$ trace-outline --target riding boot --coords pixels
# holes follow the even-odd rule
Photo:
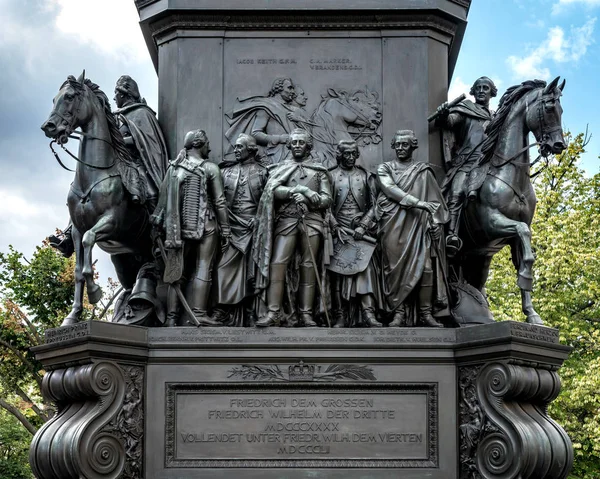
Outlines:
[[[194,278],[188,286],[188,303],[199,323],[198,326],[221,326],[223,324],[210,318],[208,314],[208,302],[211,286],[211,281],[207,281],[199,278]],[[189,325],[194,325],[191,321]]]
[[[407,326],[406,309],[404,304],[400,304],[395,310],[392,322],[387,327],[402,327]]]
[[[256,314],[254,300],[254,296],[247,298],[243,301],[243,305],[245,319],[243,325],[247,327],[254,327],[256,323],[257,319]]]
[[[458,231],[461,209],[462,209],[463,201],[460,196],[451,196],[448,200],[448,209],[450,213],[450,220],[448,230],[448,234],[446,238],[446,251],[448,256],[451,257],[455,256],[462,247],[462,241],[458,236]]]
[[[310,266],[300,266],[300,276],[301,280],[298,289],[298,309],[299,323],[305,327],[316,327],[317,325],[313,318],[313,311],[316,288],[314,270],[312,265]]]
[[[371,294],[361,295],[361,307],[362,319],[365,327],[382,327],[383,325],[376,319],[375,312],[375,300]]]
[[[180,302],[174,286],[170,285],[168,289],[167,298],[167,311],[165,325],[167,327],[173,327],[177,325],[177,321],[180,316]]]
[[[333,311],[334,321],[333,328],[344,328],[346,327],[346,323],[345,314],[343,310],[344,309],[338,308],[340,309],[336,309]]]
[[[433,284],[433,272],[429,271],[425,271],[421,280],[419,295],[419,304],[418,308],[419,320],[424,326],[431,327],[444,327],[432,315]]]
[[[269,284],[267,290],[267,315],[256,322],[257,327],[279,326],[281,318],[280,317],[281,306],[285,289],[285,280],[287,268],[287,264],[271,264],[269,270]]]

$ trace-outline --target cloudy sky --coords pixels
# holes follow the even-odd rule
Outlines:
[[[50,112],[53,98],[68,74],[79,75],[83,69],[112,99],[115,80],[122,74],[129,74],[137,80],[142,94],[152,108],[156,109],[158,91],[157,78],[137,23],[138,19],[133,0],[0,0],[0,218],[0,251],[6,251],[10,243],[27,255],[56,227],[63,227],[67,224],[66,195],[72,176],[57,165],[48,147],[48,141],[39,128]],[[527,79],[538,78],[549,80],[560,74],[568,79],[563,100],[564,127],[574,132],[584,131],[587,123],[593,136],[583,164],[589,172],[597,172],[600,150],[600,47],[597,18],[600,14],[600,0],[473,0],[466,34],[449,94],[451,99],[468,90],[474,79],[482,75],[493,77],[501,93],[508,87]],[[102,281],[115,274],[104,253],[96,249]]]

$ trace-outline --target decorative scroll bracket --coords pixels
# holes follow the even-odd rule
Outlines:
[[[563,479],[567,477],[573,462],[572,444],[565,431],[547,415],[547,406],[558,396],[561,387],[558,375],[552,368],[543,369],[536,364],[510,362],[506,363],[495,362],[485,365],[463,367],[460,371],[460,479],[522,479],[542,477],[546,479]]]
[[[34,475],[40,479],[103,479],[125,477],[133,479],[142,477],[142,430],[132,430],[133,417],[143,418],[143,368],[127,365],[123,370],[117,363],[103,361],[48,372],[44,377],[42,392],[44,396],[57,404],[59,412],[35,434],[30,450],[30,462]],[[142,421],[134,429],[142,427]]]

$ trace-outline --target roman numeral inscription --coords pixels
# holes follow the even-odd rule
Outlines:
[[[178,391],[173,398],[175,408],[174,449],[174,461],[189,461],[209,459],[236,460],[333,460],[357,458],[376,458],[380,460],[430,460],[429,430],[432,426],[430,392],[424,391],[316,391],[308,389],[303,391],[199,391]]]

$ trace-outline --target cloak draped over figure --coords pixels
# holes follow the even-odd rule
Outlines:
[[[459,237],[460,219],[467,197],[472,200],[476,198],[476,192],[481,186],[487,174],[478,169],[482,155],[481,149],[486,136],[485,130],[493,117],[493,113],[489,108],[490,99],[496,96],[497,89],[492,80],[487,77],[480,77],[473,85],[469,93],[475,97],[476,103],[466,100],[451,108],[447,102],[440,106],[437,111],[436,126],[443,128],[443,149],[446,166],[446,176],[442,185],[442,189],[447,205],[450,217],[446,241],[447,252],[450,257],[455,256],[462,246],[462,241]]]
[[[166,145],[161,128],[156,118],[154,111],[144,103],[136,103],[117,110],[115,113],[119,116],[119,120],[125,125],[129,132],[142,161],[142,166],[146,169],[148,180],[152,183],[157,192],[165,175],[168,164],[168,154]]]
[[[296,112],[296,108],[272,98],[259,96],[241,100],[232,113],[226,116],[231,127],[225,132],[226,138],[233,144],[241,133],[251,134],[263,148],[267,164],[278,164],[289,154],[285,142],[280,142],[280,137],[287,134],[297,126],[287,116]],[[261,124],[265,131],[261,130],[257,125]]]
[[[394,141],[398,145],[409,144],[404,151],[401,146],[395,146],[399,159],[381,164],[377,172],[380,190],[377,201],[378,232],[382,253],[382,284],[386,310],[398,313],[392,325],[397,326],[410,324],[410,315],[404,304],[418,302],[420,319],[428,326],[440,326],[431,320],[432,316],[449,316],[448,287],[445,272],[445,256],[442,230],[449,217],[446,205],[432,169],[428,164],[412,161],[412,150],[417,147],[413,131],[407,130],[398,132]]]
[[[443,130],[444,156],[447,168],[446,176],[442,185],[442,189],[446,194],[457,172],[461,169],[470,168],[478,163],[481,156],[481,146],[485,137],[485,128],[492,119],[492,113],[488,108],[464,99],[460,104],[450,108],[448,117],[446,121],[447,128]]]
[[[150,210],[155,206],[161,185],[168,166],[168,153],[165,140],[155,112],[147,105],[145,99],[141,97],[137,83],[129,75],[123,75],[118,79],[115,89],[115,99],[118,108],[115,112],[119,127],[128,148],[132,155],[137,161],[143,172],[147,191],[145,195],[148,200]]]
[[[254,281],[256,269],[252,256],[252,238],[257,209],[267,178],[267,169],[257,162],[257,145],[254,138],[242,133],[234,146],[236,162],[223,162],[219,165],[221,169],[228,208],[228,213],[232,234],[230,247],[222,254],[214,273],[214,301],[219,307],[222,322],[230,326],[253,326],[255,322],[255,286]]]
[[[298,280],[297,291],[289,295],[291,306],[290,316],[297,312],[299,324],[310,327],[316,325],[313,316],[318,278],[323,277],[324,265],[331,252],[329,228],[324,219],[326,211],[331,203],[331,189],[327,170],[321,165],[314,163],[314,158],[311,154],[312,142],[310,135],[304,130],[296,129],[291,132],[288,144],[293,159],[269,168],[269,177],[258,207],[253,242],[253,258],[257,266],[256,288],[263,291],[262,299],[266,302],[266,314],[260,311],[260,318],[256,325],[260,327],[276,326],[280,325],[286,286],[290,287],[288,268],[299,260],[297,274]],[[293,305],[297,299],[297,308]]]

